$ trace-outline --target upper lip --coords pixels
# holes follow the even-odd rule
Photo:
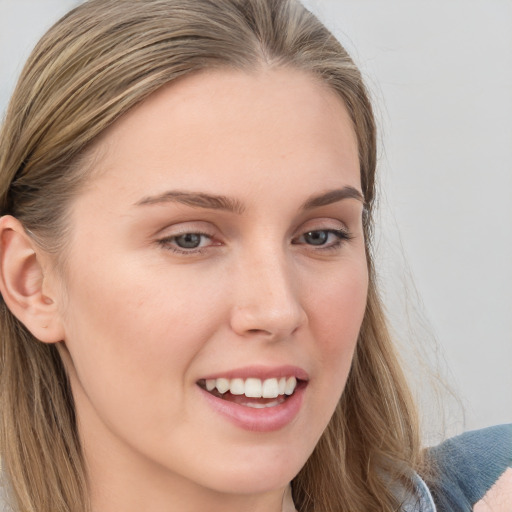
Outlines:
[[[262,380],[271,378],[294,377],[299,380],[305,381],[309,380],[309,375],[305,370],[299,367],[291,365],[272,366],[260,365],[255,365],[229,370],[216,372],[203,377],[201,378],[205,380],[223,378],[230,379],[239,378],[243,379],[252,378],[258,378]]]

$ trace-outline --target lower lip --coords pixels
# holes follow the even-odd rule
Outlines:
[[[268,432],[280,430],[292,422],[297,415],[302,405],[304,393],[306,387],[305,383],[301,383],[296,389],[294,393],[290,396],[281,404],[275,406],[258,409],[237,404],[217,397],[202,388],[198,387],[202,394],[213,409],[238,427],[246,430],[258,432]]]

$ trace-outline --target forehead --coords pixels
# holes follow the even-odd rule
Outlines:
[[[149,193],[157,193],[160,186],[187,187],[197,190],[220,187],[231,188],[241,180],[247,183],[265,179],[278,185],[295,185],[300,176],[306,174],[311,178],[318,174],[318,181],[332,179],[349,182],[345,184],[360,188],[357,142],[352,122],[340,97],[327,86],[307,73],[294,69],[260,69],[250,73],[233,70],[214,70],[185,77],[162,88],[123,116],[106,131],[96,145],[99,157],[95,162],[101,178],[127,190],[131,187],[135,203],[142,183]]]

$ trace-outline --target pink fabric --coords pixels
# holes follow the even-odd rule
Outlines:
[[[474,512],[508,512],[512,511],[512,468],[508,468],[493,486],[480,501],[476,503],[473,509]]]

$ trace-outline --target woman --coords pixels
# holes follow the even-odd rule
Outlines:
[[[392,348],[376,288],[370,248],[375,171],[375,131],[371,107],[359,72],[338,42],[311,14],[294,1],[92,0],[71,12],[42,39],[29,60],[11,101],[0,139],[1,204],[2,382],[1,450],[5,477],[16,511],[202,510],[307,511],[433,509],[432,497],[417,472],[428,476],[437,469],[421,456],[415,410]]]

